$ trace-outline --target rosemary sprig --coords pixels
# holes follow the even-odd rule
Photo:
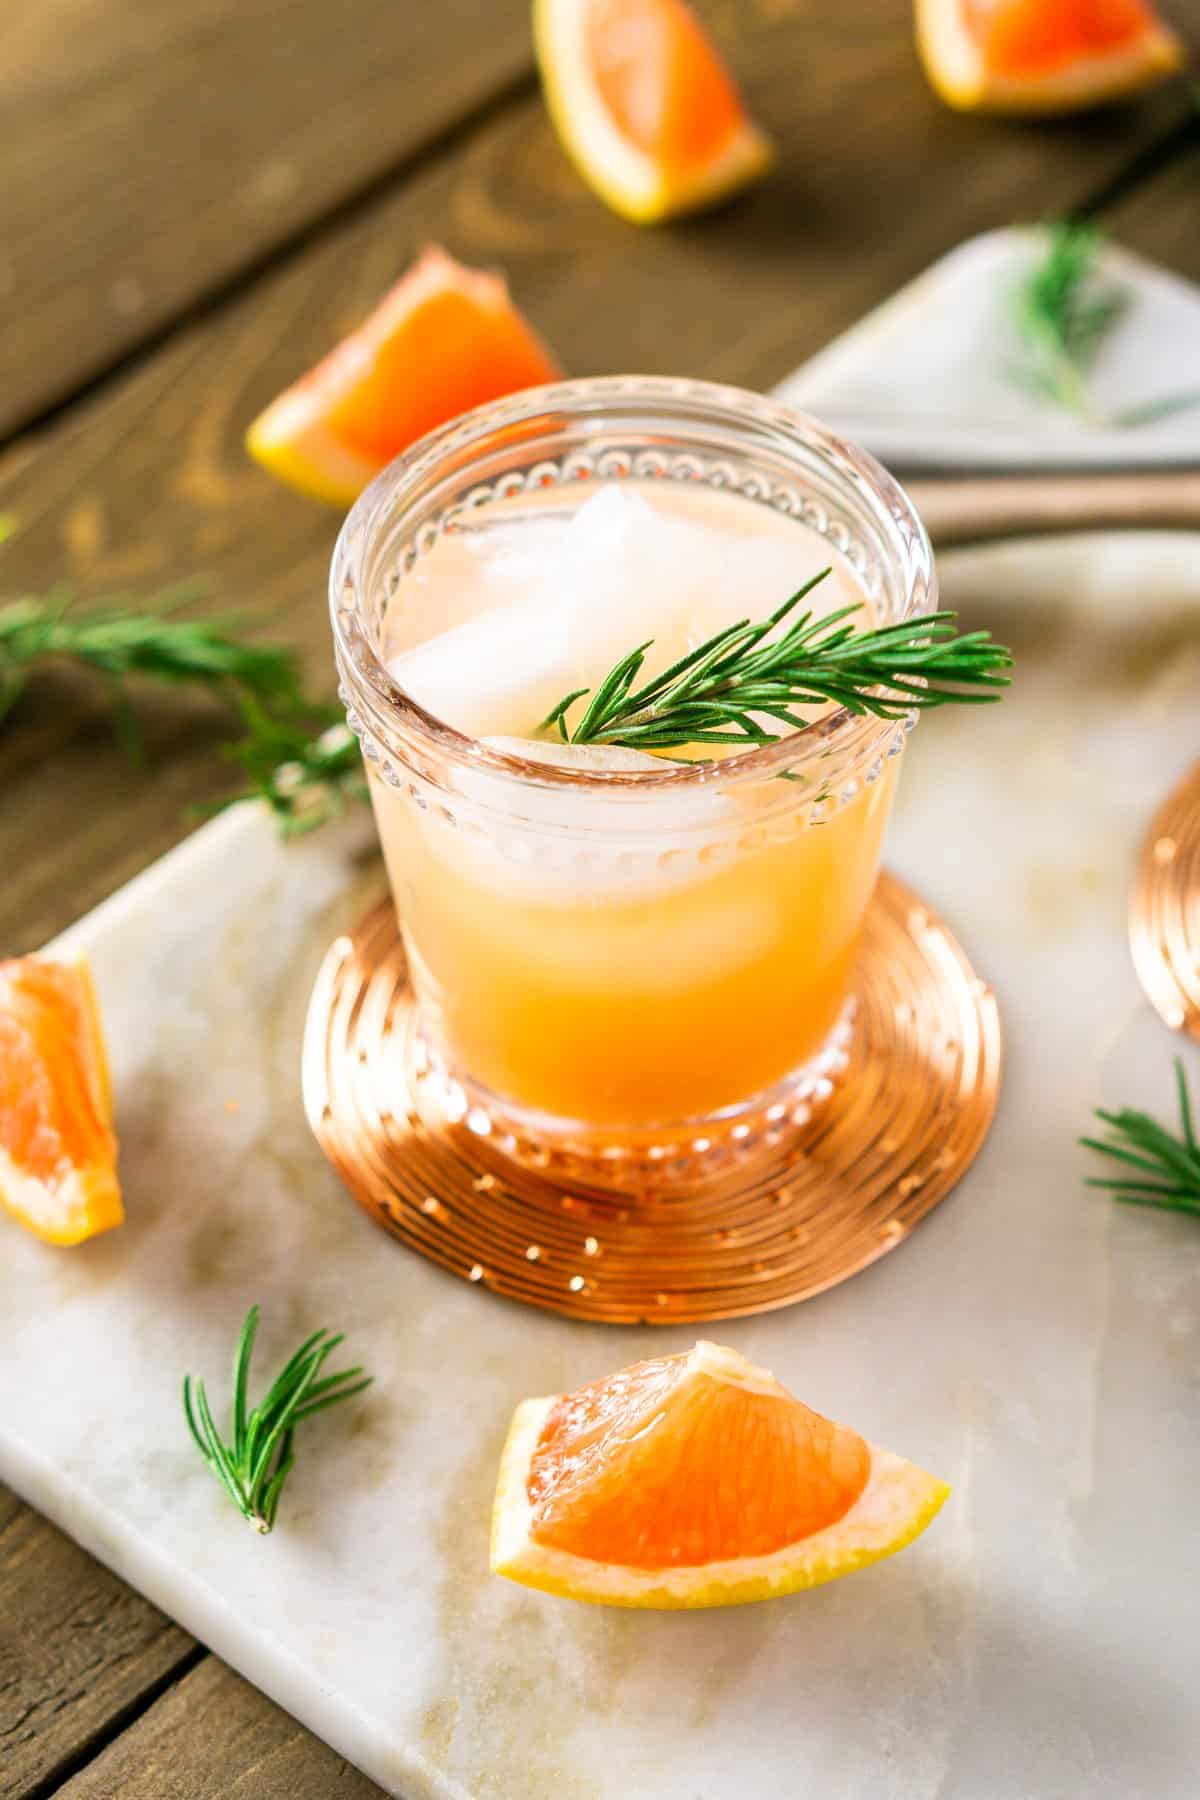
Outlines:
[[[163,682],[201,686],[234,698],[246,695],[265,707],[294,708],[303,704],[296,661],[290,651],[276,646],[250,643],[232,633],[230,620],[177,618],[174,614],[201,590],[193,582],[167,591],[137,606],[128,595],[114,595],[89,606],[76,606],[70,589],[60,585],[45,595],[26,595],[0,605],[0,719],[13,704],[36,666],[59,659],[94,671],[109,683],[126,736],[133,728],[127,709],[126,682],[135,675]]]
[[[128,689],[131,676],[207,690],[238,710],[244,734],[227,748],[229,756],[241,765],[248,778],[246,787],[217,808],[258,797],[268,804],[286,836],[313,830],[367,792],[358,747],[336,708],[305,696],[293,652],[279,646],[249,642],[236,633],[234,619],[181,619],[174,614],[200,591],[190,583],[141,603],[119,593],[94,604],[77,606],[65,585],[41,596],[27,595],[0,605],[0,722],[19,697],[35,667],[61,660],[93,671],[109,684],[117,732],[131,754],[140,755],[141,741]],[[12,523],[0,516],[0,540]]]
[[[1009,379],[1049,403],[1099,427],[1136,428],[1200,405],[1200,391],[1193,390],[1147,399],[1106,416],[1092,402],[1089,380],[1099,352],[1128,309],[1130,295],[1122,285],[1100,282],[1096,265],[1106,237],[1101,228],[1088,220],[1073,216],[1047,225],[1045,252],[1016,287],[1011,297],[1012,319],[1022,347],[1022,357],[1008,366]]]
[[[1173,1133],[1145,1112],[1127,1108],[1114,1112],[1097,1109],[1096,1115],[1109,1129],[1106,1137],[1082,1137],[1081,1144],[1119,1163],[1129,1171],[1115,1178],[1088,1177],[1087,1185],[1111,1191],[1117,1199],[1127,1204],[1156,1207],[1200,1217],[1200,1142],[1197,1138],[1183,1064],[1177,1057],[1174,1063],[1180,1116],[1179,1132]]]
[[[1097,283],[1095,265],[1104,236],[1099,226],[1069,219],[1048,226],[1045,252],[1016,288],[1012,297],[1013,320],[1025,351],[1025,360],[1012,368],[1013,379],[1047,401],[1092,421],[1096,417],[1088,395],[1088,376],[1103,341],[1127,307],[1129,297],[1121,287]]]
[[[232,1438],[227,1442],[216,1428],[203,1381],[184,1376],[183,1405],[187,1426],[203,1458],[241,1514],[260,1534],[268,1534],[274,1525],[283,1486],[294,1463],[294,1435],[299,1424],[316,1413],[362,1392],[372,1381],[358,1366],[318,1380],[326,1359],[343,1341],[343,1334],[313,1333],[287,1362],[258,1406],[248,1412],[249,1370],[260,1312],[257,1306],[250,1308],[239,1335],[233,1364]]]
[[[247,776],[247,786],[218,809],[257,797],[269,806],[284,837],[302,836],[341,814],[348,803],[367,798],[367,788],[360,749],[340,710],[332,706],[313,706],[302,716],[277,717],[248,697],[241,702],[247,729],[243,739],[229,747],[230,758],[240,764]]]
[[[562,698],[542,722],[541,730],[557,726],[562,739],[575,743],[601,743],[650,750],[696,744],[769,743],[784,735],[763,725],[764,715],[795,731],[808,725],[794,707],[830,701],[855,713],[890,718],[952,702],[982,703],[1000,698],[996,690],[1008,685],[1011,654],[984,631],[955,635],[955,614],[947,611],[861,633],[845,622],[859,607],[853,604],[820,618],[806,610],[776,639],[769,635],[828,574],[827,568],[809,580],[766,619],[754,624],[746,619],[719,632],[639,688],[636,684],[652,639],[633,649],[614,666],[595,690],[578,688]],[[566,724],[569,709],[590,694],[588,705],[572,729]]]

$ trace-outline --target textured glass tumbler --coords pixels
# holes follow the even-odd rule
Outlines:
[[[812,420],[748,392],[689,381],[621,376],[554,385],[484,407],[433,433],[379,476],[349,514],[333,557],[331,603],[337,661],[349,723],[360,738],[420,1015],[418,1054],[441,1087],[444,1106],[515,1159],[615,1189],[694,1182],[782,1141],[802,1124],[846,1062],[855,956],[906,733],[913,723],[832,712],[805,731],[711,764],[663,765],[661,774],[583,773],[510,754],[469,738],[427,713],[397,684],[384,661],[384,639],[425,596],[409,577],[438,541],[515,502],[514,519],[563,490],[581,500],[599,483],[629,481],[717,488],[815,529],[851,567],[880,626],[933,611],[936,589],[928,540],[906,497],[880,466]]]

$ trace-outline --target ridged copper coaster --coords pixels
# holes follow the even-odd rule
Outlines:
[[[356,1199],[391,1235],[460,1276],[512,1298],[583,1320],[674,1323],[720,1319],[783,1307],[831,1287],[893,1249],[964,1174],[984,1141],[997,1103],[1002,1038],[995,1000],[946,926],[897,878],[884,874],[868,914],[858,978],[858,1006],[849,1061],[831,1096],[786,1148],[731,1165],[695,1187],[642,1197],[569,1186],[508,1162],[464,1120],[435,1119],[420,1102],[411,1049],[415,1012],[392,905],[383,901],[327,952],[310,1002],[303,1057],[304,1102],[316,1138]]]
[[[1200,761],[1172,791],[1154,818],[1141,851],[1130,908],[1130,935],[1134,963],[1146,994],[1166,1024],[1200,1039]]]

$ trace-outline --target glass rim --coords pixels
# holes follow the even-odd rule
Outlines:
[[[851,737],[893,731],[897,721],[840,707],[802,729],[725,756],[664,765],[662,772],[580,770],[498,750],[427,710],[395,679],[359,617],[365,600],[364,567],[381,515],[418,502],[424,484],[450,454],[485,446],[495,432],[554,415],[594,415],[601,424],[607,404],[641,405],[657,414],[659,430],[707,419],[735,430],[750,423],[773,431],[781,441],[819,456],[864,498],[894,557],[904,564],[905,618],[923,617],[936,608],[937,587],[932,550],[925,528],[905,490],[875,457],[802,410],[732,385],[655,375],[624,375],[581,378],[542,385],[479,406],[430,431],[382,469],[357,499],[341,526],[332,556],[329,589],[332,630],[340,671],[351,670],[364,691],[344,694],[347,706],[357,712],[364,697],[421,749],[524,785],[636,793],[764,780],[849,744]],[[343,601],[348,580],[355,600],[351,609]],[[910,728],[919,713],[908,714]]]

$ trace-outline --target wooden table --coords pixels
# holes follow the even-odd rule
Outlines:
[[[700,9],[740,73],[756,114],[781,143],[780,167],[768,185],[708,218],[648,233],[607,214],[570,171],[547,125],[532,66],[526,0],[342,0],[338,7],[270,0],[45,0],[7,22],[0,88],[0,509],[16,515],[20,531],[0,552],[0,594],[42,589],[63,578],[88,595],[210,576],[214,608],[233,608],[300,651],[315,682],[331,686],[323,587],[337,517],[281,490],[245,460],[241,434],[257,410],[358,318],[425,240],[438,239],[470,262],[503,264],[519,300],[573,372],[671,370],[764,387],[968,233],[1073,204],[1183,112],[1180,91],[1079,122],[1016,124],[957,117],[934,101],[915,62],[906,0],[700,0]],[[17,1499],[0,1490],[0,1798],[195,1800],[218,1795],[352,1800],[379,1791]],[[57,673],[36,681],[0,730],[0,953],[30,950],[167,850],[229,781],[214,751],[229,722],[203,698],[144,696],[149,768],[133,768],[115,745],[94,685]],[[1116,208],[1109,221],[1124,241],[1200,279],[1195,160],[1177,164]],[[1175,0],[1175,19],[1200,42],[1200,0]]]

